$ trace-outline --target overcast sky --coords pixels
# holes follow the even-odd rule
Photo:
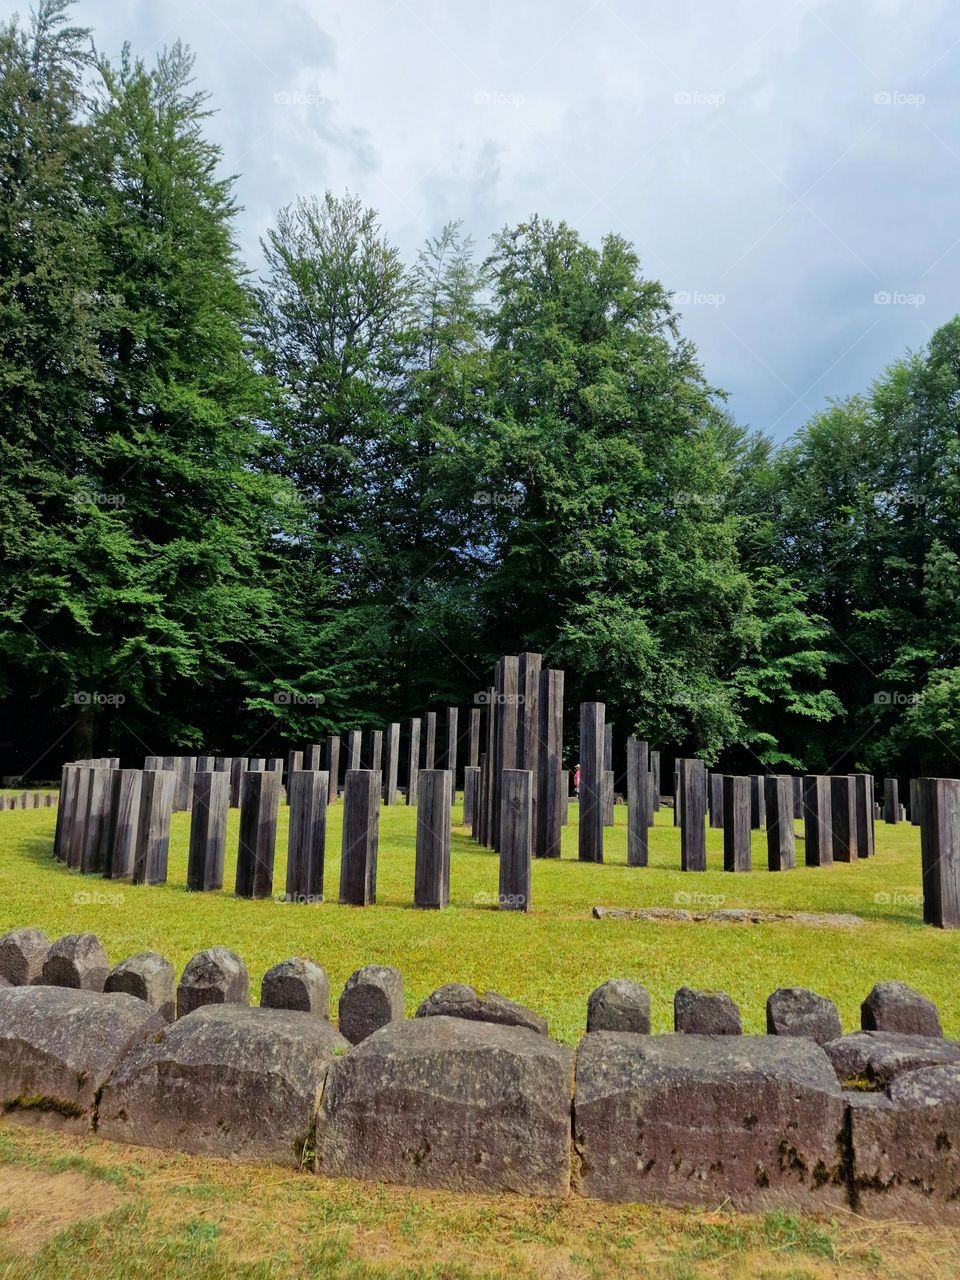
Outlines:
[[[179,36],[197,54],[197,79],[218,112],[209,125],[240,185],[242,247],[252,265],[259,260],[258,240],[279,207],[301,193],[352,190],[381,212],[384,229],[408,256],[446,221],[460,218],[483,250],[492,231],[535,212],[570,222],[592,241],[612,229],[634,242],[646,272],[677,293],[685,330],[697,342],[709,379],[728,390],[737,420],[784,438],[830,398],[864,389],[889,361],[917,347],[960,308],[960,4],[955,0],[668,0],[342,0],[80,0],[75,9],[105,53],[116,55],[125,39],[146,58]],[[29,7],[0,0],[0,14]]]

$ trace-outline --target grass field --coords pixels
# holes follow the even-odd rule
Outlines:
[[[859,1026],[859,1004],[876,980],[902,978],[938,1003],[946,1034],[960,1036],[960,936],[922,926],[918,827],[877,825],[877,855],[867,863],[769,873],[763,833],[754,833],[754,872],[736,875],[722,872],[722,832],[708,832],[708,872],[696,875],[679,873],[679,836],[669,811],[662,811],[651,835],[651,865],[644,869],[626,867],[625,807],[616,808],[617,825],[608,832],[603,866],[576,862],[575,808],[564,834],[563,860],[534,862],[531,914],[500,912],[491,905],[498,888],[498,856],[475,845],[462,827],[454,826],[450,909],[439,913],[412,908],[416,813],[403,806],[381,810],[377,906],[361,910],[337,905],[341,805],[330,809],[325,880],[329,902],[313,905],[239,900],[229,891],[198,896],[184,890],[189,814],[174,815],[167,886],[134,886],[71,873],[50,857],[56,810],[0,812],[0,929],[30,923],[53,935],[89,929],[102,937],[112,961],[149,948],[167,954],[179,970],[196,951],[216,943],[234,947],[250,968],[255,994],[264,970],[288,955],[309,955],[324,965],[330,977],[333,1011],[343,982],[356,967],[371,962],[393,964],[403,973],[408,1012],[443,981],[462,981],[521,1000],[548,1017],[552,1034],[573,1045],[584,1029],[586,997],[597,984],[614,975],[633,978],[647,985],[652,994],[654,1031],[672,1030],[672,993],[682,984],[727,990],[742,1007],[746,1031],[763,1032],[765,996],[780,985],[808,985],[837,1001],[846,1029]],[[794,924],[694,924],[592,919],[592,906],[678,905],[854,912],[867,922],[858,928],[822,929]],[[286,822],[282,811],[274,887],[282,895],[285,881]],[[238,815],[230,816],[225,884],[232,887]]]

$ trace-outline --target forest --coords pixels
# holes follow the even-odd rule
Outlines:
[[[53,778],[64,758],[193,750],[271,754],[349,727],[379,726],[443,703],[474,706],[499,655],[531,649],[565,670],[571,754],[579,701],[600,698],[620,730],[726,768],[955,775],[960,746],[960,316],[939,328],[923,350],[897,354],[858,395],[826,405],[784,444],[741,423],[699,359],[669,292],[642,269],[643,249],[612,233],[593,245],[565,222],[535,215],[474,245],[458,223],[444,227],[407,261],[374,211],[351,193],[307,194],[276,213],[254,270],[238,249],[236,182],[208,131],[209,100],[195,85],[191,53],[175,43],[148,64],[131,51],[110,62],[72,21],[67,0],[43,0],[32,19],[0,27],[0,769]]]

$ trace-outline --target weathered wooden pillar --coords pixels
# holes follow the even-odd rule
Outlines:
[[[436,723],[437,719],[436,712],[427,712],[424,718],[424,770],[433,770],[436,766]]]
[[[897,778],[889,778],[884,779],[884,802],[883,821],[888,824],[898,824],[900,820],[899,785]]]
[[[490,687],[487,691],[487,703],[486,750],[483,757],[484,765],[483,779],[481,784],[483,795],[483,809],[481,815],[481,830],[480,843],[486,847],[492,847],[494,832],[494,799],[496,792],[494,781],[498,731],[497,724],[499,709],[496,700],[496,687]]]
[[[580,706],[580,779],[578,853],[579,860],[589,862],[603,862],[603,765],[605,704],[597,702],[586,702]]]
[[[487,805],[489,778],[486,753],[482,753],[480,759],[477,797],[473,831],[474,837],[478,844],[485,845],[488,831],[488,809]]]
[[[653,776],[654,812],[659,812],[661,805],[660,801],[661,791],[661,775],[660,750],[650,750],[650,769]]]
[[[196,772],[209,772],[214,770],[215,760],[213,756],[207,755],[196,757]]]
[[[85,874],[102,874],[107,843],[106,836],[109,830],[109,809],[111,793],[111,782],[113,771],[105,767],[96,767],[91,772],[88,789],[80,869]]]
[[[500,850],[500,821],[502,810],[500,802],[500,775],[504,769],[516,769],[517,761],[518,707],[519,689],[519,656],[505,655],[498,664],[497,708],[496,723],[497,727],[496,756],[494,774],[495,800],[493,812],[494,826],[494,848]]]
[[[239,808],[243,776],[246,771],[248,760],[242,757],[231,758],[230,773],[230,808]]]
[[[310,904],[323,901],[323,891],[327,808],[329,800],[329,780],[325,770],[301,770],[289,775],[289,828],[286,882],[286,897],[289,902]]]
[[[723,825],[723,774],[711,770],[708,776],[709,826],[713,829],[720,829]]]
[[[831,776],[831,801],[833,844],[833,858],[835,862],[850,862],[857,861],[856,791],[853,777],[849,775]]]
[[[372,730],[370,733],[370,764],[371,770],[382,774],[383,730]]]
[[[833,833],[831,807],[831,784],[829,776],[817,775],[804,775],[804,822],[805,866],[831,865],[833,861]]]
[[[417,783],[419,772],[421,722],[419,717],[412,717],[410,721],[408,769],[407,806],[413,806],[417,805]]]
[[[751,870],[751,779],[745,776],[724,775],[723,780],[723,822],[724,870],[734,872]]]
[[[66,842],[66,864],[70,869],[80,871],[82,863],[89,792],[92,778],[93,768],[88,766],[78,766],[75,776],[68,823],[65,828]]]
[[[563,798],[562,811],[562,826],[567,826],[569,823],[570,780],[570,771],[565,769],[562,773],[561,794]]]
[[[386,734],[385,782],[384,802],[388,805],[396,805],[397,795],[400,737],[400,722],[391,722],[388,726]]]
[[[612,770],[604,770],[602,777],[603,827],[611,827],[615,826],[614,801],[614,774]]]
[[[479,767],[467,765],[464,770],[463,807],[463,823],[470,828],[471,834],[475,834],[475,826],[477,819],[477,807],[479,795]]]
[[[919,779],[913,778],[909,780],[909,820],[911,824],[916,826],[921,825],[921,800]]]
[[[235,890],[236,896],[260,899],[271,897],[273,889],[273,875],[281,782],[280,775],[271,771],[248,771],[245,775],[242,796]]]
[[[538,710],[537,735],[539,739],[537,801],[535,823],[535,853],[537,857],[561,858],[561,833],[565,803],[562,791],[563,778],[562,763],[564,672],[558,669],[540,669],[538,684]]]
[[[141,792],[143,775],[142,771],[136,769],[112,770],[108,853],[104,868],[104,876],[114,879],[131,879],[133,875],[140,815]]]
[[[303,766],[304,752],[292,750],[288,752],[286,780],[287,778],[287,800],[289,805],[289,800],[290,780],[295,772],[303,771]]]
[[[800,820],[803,816],[803,778],[800,776],[793,776],[791,780],[793,795],[793,815],[795,820]]]
[[[531,797],[534,849],[537,841],[539,768],[540,743],[539,738],[539,689],[542,660],[542,654],[526,651],[519,655],[518,666],[517,744],[516,757],[516,767],[531,772]]]
[[[304,769],[311,771],[323,771],[322,761],[323,749],[323,744],[310,744],[306,749],[304,756]]]
[[[72,815],[76,774],[79,767],[73,764],[62,765],[58,807],[56,818],[53,851],[54,858],[63,863],[66,859],[67,839],[65,833]]]
[[[682,799],[681,774],[683,763],[683,758],[677,758],[674,763],[673,780],[673,826],[680,829],[682,823]]]
[[[859,773],[854,775],[857,848],[858,858],[864,859],[872,856],[874,852],[874,828],[875,816],[874,793],[874,780],[872,775]]]
[[[449,905],[452,771],[446,768],[423,771],[419,780],[415,866],[414,906],[421,908],[441,909]]]
[[[530,911],[532,847],[532,778],[529,770],[508,769],[502,771],[501,808],[501,835],[499,885],[499,905],[502,910]]]
[[[362,730],[358,729],[348,731],[347,740],[346,770],[359,770],[361,766],[362,736]]]
[[[340,900],[342,904],[362,906],[375,904],[378,847],[380,775],[368,770],[348,771],[345,778],[340,883]]]
[[[796,865],[795,840],[793,812],[794,808],[793,779],[786,776],[767,775],[764,780],[767,847],[768,853],[768,869],[772,871],[782,871],[794,869]]]
[[[480,745],[481,711],[479,707],[470,708],[469,717],[468,754],[467,764],[471,767],[479,767]]]
[[[627,861],[630,866],[644,867],[648,865],[648,834],[652,815],[650,811],[651,792],[648,765],[649,751],[647,742],[630,735],[627,739]]]
[[[132,879],[135,884],[161,884],[166,883],[170,828],[176,782],[175,774],[170,770],[144,771],[142,779],[138,827]]]
[[[706,767],[703,761],[698,759],[684,759],[680,776],[681,812],[681,871],[706,871],[706,814],[707,802]]]
[[[940,928],[960,928],[960,780],[951,778],[920,778],[921,848],[924,923]]]
[[[448,707],[446,711],[446,731],[445,750],[443,767],[451,774],[451,787],[450,791],[452,804],[457,788],[458,742],[458,726],[459,718],[458,707]]]
[[[328,805],[336,802],[339,791],[340,755],[341,743],[339,735],[329,734],[326,741],[326,771],[328,775]]]
[[[197,757],[182,757],[176,757],[175,768],[176,780],[174,802],[174,812],[188,811],[192,802],[193,786],[193,777],[197,768]]]
[[[751,799],[751,829],[762,829],[765,824],[765,802],[764,775],[750,775]]]
[[[229,805],[229,776],[223,772],[198,772],[194,779],[187,876],[187,889],[194,891],[222,890],[223,883],[227,820]]]

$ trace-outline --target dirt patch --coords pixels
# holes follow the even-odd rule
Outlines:
[[[18,1166],[0,1165],[0,1243],[19,1252],[32,1254],[49,1239],[74,1223],[108,1213],[122,1202],[124,1195],[119,1189],[75,1172],[47,1173]]]

